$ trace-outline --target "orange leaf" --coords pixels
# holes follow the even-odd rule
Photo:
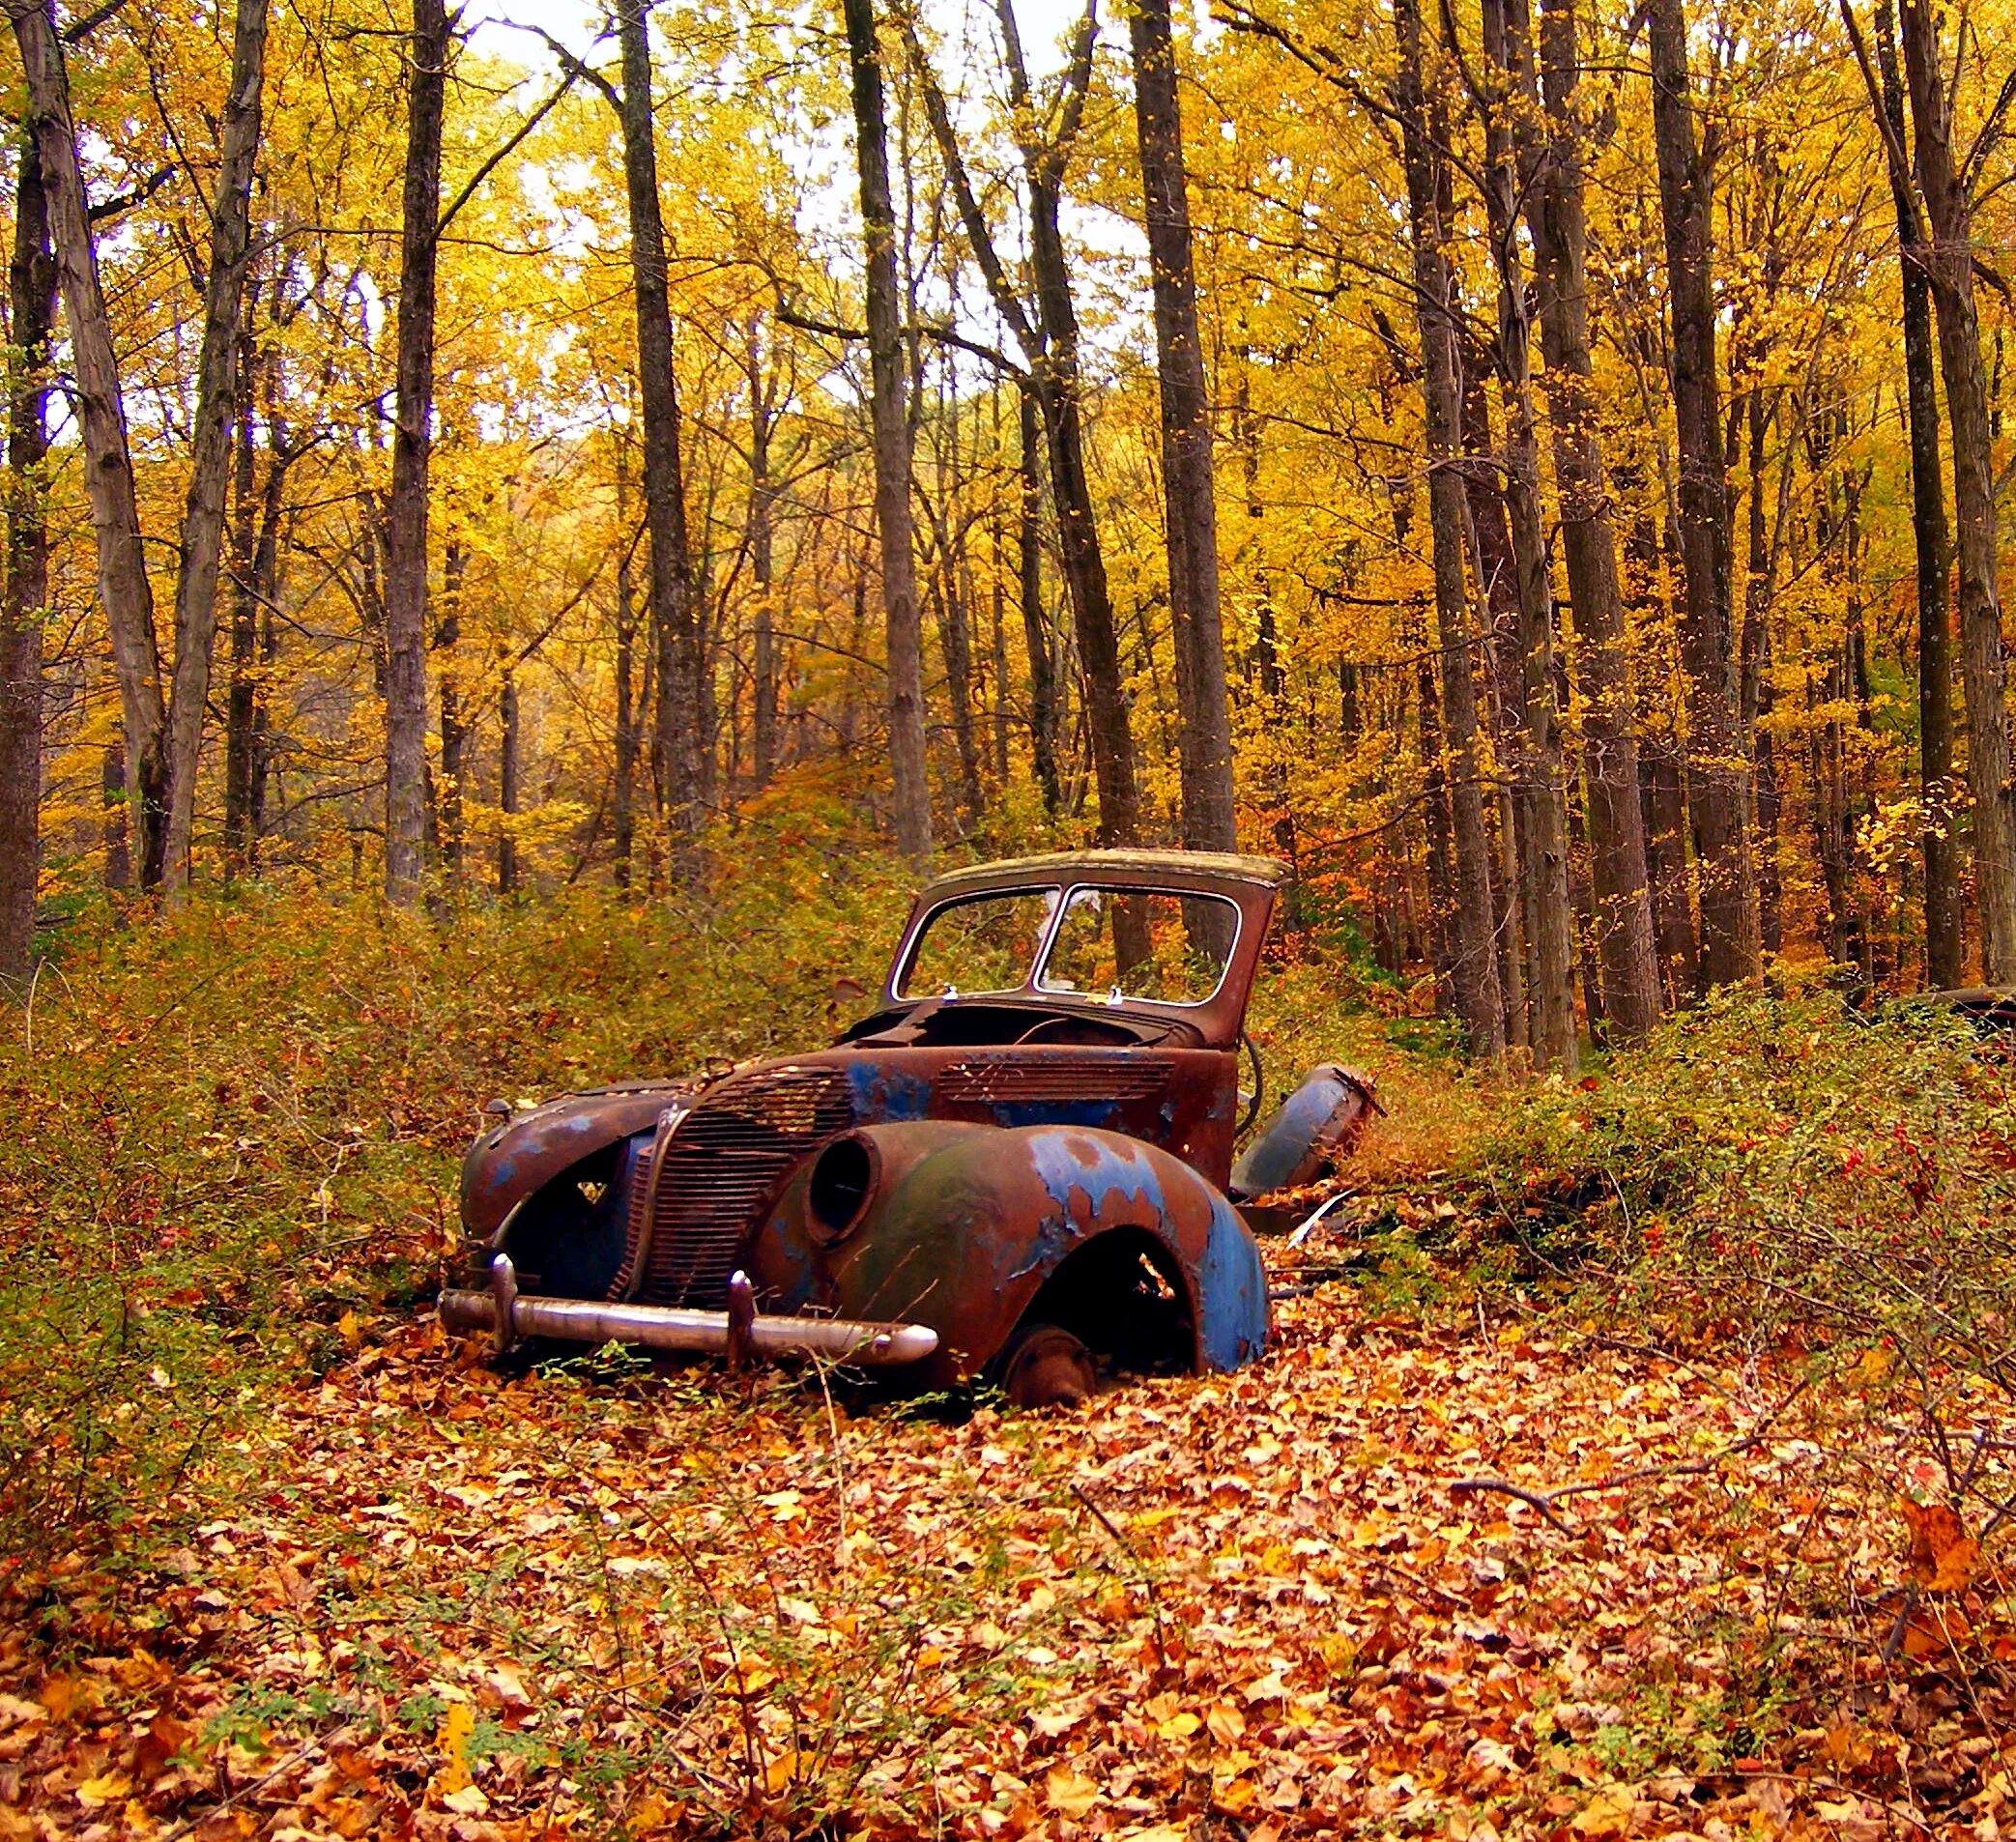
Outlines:
[[[1980,1555],[1978,1540],[1968,1535],[1956,1511],[1946,1505],[1919,1505],[1906,1499],[1901,1506],[1910,1534],[1908,1563],[1913,1578],[1929,1593],[1958,1593],[1970,1585]]]

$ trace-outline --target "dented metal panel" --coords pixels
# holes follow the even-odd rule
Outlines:
[[[1230,1186],[1234,1196],[1250,1197],[1309,1184],[1351,1152],[1372,1114],[1381,1110],[1369,1080],[1358,1072],[1335,1064],[1317,1066],[1262,1127],[1231,1171]]]

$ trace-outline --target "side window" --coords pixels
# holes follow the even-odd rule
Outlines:
[[[1222,898],[1080,886],[1072,891],[1038,982],[1040,989],[1106,996],[1112,993],[1165,1003],[1194,1005],[1209,1001],[1224,981],[1238,925],[1237,907]]]

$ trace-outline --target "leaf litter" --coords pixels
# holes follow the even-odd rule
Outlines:
[[[1239,1375],[1130,1381],[1073,1416],[923,1417],[784,1372],[748,1382],[594,1361],[503,1377],[422,1318],[373,1317],[346,1332],[347,1361],[283,1390],[237,1458],[256,1480],[235,1511],[126,1571],[74,1553],[11,1587],[0,1633],[0,1839],[419,1836],[503,1842],[551,1835],[1099,1837],[1528,1836],[1996,1834],[2011,1795],[1999,1580],[1950,1509],[1882,1502],[1830,1463],[1827,1411],[1800,1387],[1797,1364],[1620,1345],[1562,1320],[1368,1313],[1351,1286],[1294,1286],[1296,1254],[1269,1248],[1282,1300],[1276,1351]]]

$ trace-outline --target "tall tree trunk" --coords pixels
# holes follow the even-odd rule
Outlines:
[[[1483,0],[1482,32],[1484,56],[1500,79],[1486,99],[1486,213],[1499,286],[1493,354],[1503,400],[1506,443],[1502,484],[1512,556],[1519,659],[1516,792],[1526,846],[1523,855],[1523,903],[1532,936],[1531,1045],[1538,1065],[1572,1072],[1578,1060],[1573,998],[1574,931],[1570,902],[1567,797],[1557,698],[1553,606],[1541,499],[1540,454],[1531,385],[1531,317],[1517,229],[1522,177],[1512,116],[1521,90],[1531,88],[1533,63],[1525,0]]]
[[[682,439],[673,356],[666,247],[658,187],[648,25],[649,0],[618,0],[622,76],[620,107],[635,302],[646,520],[649,535],[648,594],[657,674],[656,771],[668,827],[675,841],[689,839],[700,823],[703,734],[699,678],[699,625],[684,497]]]
[[[1085,677],[1084,723],[1100,802],[1098,835],[1103,845],[1131,844],[1138,836],[1138,803],[1134,748],[1109,586],[1087,474],[1081,404],[1079,331],[1059,223],[1063,176],[1081,119],[1092,70],[1096,16],[1089,6],[1075,34],[1058,128],[1047,143],[1036,138],[1037,113],[1028,81],[1012,0],[995,0],[1026,183],[1028,266],[1035,289],[1034,320],[1012,286],[972,187],[945,100],[913,31],[908,32],[909,52],[968,241],[997,310],[1012,329],[1025,357],[1044,423],[1063,575],[1073,613],[1079,666]],[[1129,930],[1122,956],[1146,952],[1145,937],[1135,938],[1133,904],[1115,908]]]
[[[1697,941],[1688,878],[1685,789],[1672,707],[1663,700],[1655,700],[1648,680],[1637,683],[1639,794],[1658,971],[1665,1004],[1678,1007],[1693,993],[1697,981]],[[1641,503],[1634,506],[1621,546],[1627,568],[1627,603],[1644,628],[1662,635],[1673,622],[1672,604],[1661,578],[1668,561],[1677,579],[1677,546]],[[1614,475],[1620,493],[1628,493],[1638,482]],[[1652,682],[1668,677],[1663,660]]]
[[[386,888],[389,899],[403,904],[416,900],[420,882],[426,814],[426,620],[440,184],[449,29],[443,0],[413,0],[408,139],[403,204],[401,272],[397,320],[396,391],[385,587],[386,672]]]
[[[777,708],[778,670],[775,636],[774,577],[774,532],[777,487],[771,470],[771,445],[774,417],[773,401],[766,390],[758,333],[752,318],[747,348],[750,387],[750,499],[748,514],[752,579],[756,598],[752,677],[753,782],[759,791],[768,786],[777,769]]]
[[[518,858],[513,821],[520,809],[520,704],[513,662],[507,659],[503,668],[500,702],[500,806],[501,821],[497,849],[497,885],[500,896],[513,895],[518,890]]]
[[[130,837],[132,803],[129,790],[123,740],[116,740],[106,749],[101,765],[102,838],[104,853],[103,883],[108,892],[131,892],[134,879]]]
[[[80,427],[84,481],[96,541],[99,595],[108,629],[122,708],[122,765],[119,780],[130,809],[124,849],[130,865],[136,850],[143,887],[158,882],[163,843],[165,706],[120,381],[78,158],[66,72],[50,5],[29,5],[10,13],[22,59],[45,193],[60,291],[70,336],[76,417]]]
[[[1476,692],[1463,572],[1463,487],[1458,474],[1461,419],[1457,332],[1453,278],[1447,259],[1434,151],[1425,112],[1422,69],[1422,28],[1418,0],[1396,0],[1394,11],[1399,56],[1395,101],[1401,128],[1408,198],[1429,477],[1430,520],[1444,713],[1447,726],[1454,878],[1451,981],[1454,1005],[1473,1055],[1495,1061],[1504,1051],[1504,1034],[1491,921],[1493,912],[1488,841],[1483,813]]]
[[[1901,159],[1890,162],[1892,199],[1903,251],[1902,305],[1918,622],[1917,686],[1920,737],[1920,791],[1927,820],[1921,848],[1924,878],[1926,980],[1934,990],[1954,989],[1963,977],[1963,931],[1957,850],[1949,829],[1954,802],[1951,617],[1947,587],[1949,538],[1943,481],[1929,269],[1931,255],[1908,172]],[[1889,0],[1879,0],[1876,14],[1883,108],[1888,129],[1900,152],[1907,140],[1904,83],[1899,69],[1894,12]]]
[[[174,615],[175,649],[167,719],[167,814],[162,864],[163,891],[172,904],[187,887],[198,769],[217,628],[217,597],[235,412],[245,384],[238,363],[250,244],[250,200],[260,130],[268,13],[267,0],[237,0],[231,73],[219,124],[219,168],[211,215],[213,233],[205,291],[203,334],[198,362],[191,456]]]
[[[1584,708],[1583,731],[1597,936],[1605,1023],[1614,1039],[1639,1041],[1658,1019],[1661,998],[1640,797],[1632,687],[1609,492],[1597,428],[1588,291],[1583,171],[1575,99],[1580,68],[1573,0],[1553,0],[1542,8],[1540,42],[1545,138],[1540,157],[1540,183],[1528,192],[1527,216],[1535,247],[1537,300],[1564,557],[1576,641],[1574,660]]]
[[[1463,377],[1465,537],[1471,559],[1479,632],[1486,636],[1483,675],[1499,763],[1515,763],[1520,748],[1522,673],[1516,578],[1503,495],[1498,484],[1483,363],[1464,363]],[[1530,1049],[1528,988],[1530,878],[1531,834],[1518,812],[1510,776],[1501,772],[1495,790],[1497,812],[1493,927],[1507,1047],[1516,1050]]]
[[[1138,0],[1129,20],[1136,91],[1136,114],[1154,301],[1166,501],[1166,533],[1181,721],[1178,740],[1183,805],[1182,839],[1188,849],[1229,851],[1236,848],[1232,763],[1220,600],[1212,427],[1198,324],[1177,78],[1169,0]]]
[[[1040,414],[1035,392],[1025,389],[1019,393],[1020,428],[1017,550],[1019,600],[1029,676],[1029,727],[1033,768],[1047,817],[1055,818],[1062,801],[1057,761],[1057,704],[1051,640],[1043,603],[1041,520],[1042,485]]]
[[[1754,736],[1753,770],[1760,944],[1763,952],[1774,954],[1782,949],[1782,890],[1778,863],[1778,829],[1782,801],[1772,737],[1760,719],[1770,716],[1774,700],[1770,678],[1772,650],[1770,624],[1775,591],[1773,559],[1764,503],[1766,442],[1771,416],[1762,388],[1753,385],[1747,394],[1748,446],[1748,547],[1739,709],[1744,729]]]
[[[904,855],[921,864],[932,852],[932,808],[927,767],[920,617],[915,583],[912,513],[909,495],[910,437],[907,412],[907,362],[897,272],[896,230],[888,159],[882,72],[872,0],[842,0],[850,55],[860,203],[866,248],[866,301],[871,366],[871,417],[888,676],[887,705],[897,843]]]
[[[1906,78],[1915,135],[1915,161],[1930,235],[1921,263],[1934,302],[1952,451],[1959,623],[1968,738],[1968,779],[1973,796],[1975,883],[1982,936],[1982,975],[1991,986],[2016,982],[2016,790],[2010,787],[2010,755],[1999,598],[1995,491],[1989,400],[1973,291],[1973,205],[1970,175],[1954,159],[1949,93],[1941,56],[1937,24],[1927,0],[1904,0],[1900,9]]]
[[[1427,897],[1424,947],[1434,975],[1438,1013],[1446,1014],[1452,1005],[1454,981],[1457,893],[1453,863],[1453,834],[1440,700],[1433,656],[1426,645],[1426,619],[1418,606],[1412,610],[1405,643],[1416,654],[1418,744],[1424,767],[1423,786],[1425,866]]]
[[[262,363],[250,336],[242,339],[232,564],[232,607],[226,711],[223,839],[226,879],[256,864],[263,772],[260,759],[266,711],[265,687],[273,636],[271,603],[275,590],[285,478],[294,455],[277,411],[276,353],[267,353]],[[254,374],[264,371],[268,462],[263,485],[258,479],[256,427],[252,403]]]
[[[1704,988],[1750,980],[1760,969],[1757,900],[1747,823],[1747,738],[1740,734],[1733,701],[1732,539],[1716,376],[1710,174],[1697,146],[1692,111],[1685,23],[1682,0],[1647,0],[1656,142],[1669,278],[1673,388],[1680,460],[1680,532],[1685,567],[1682,643],[1688,717],[1687,791],[1696,843],[1700,889],[1700,977]]]
[[[636,602],[633,564],[634,546],[630,516],[627,448],[619,440],[616,447],[615,468],[618,551],[616,591],[616,648],[615,671],[616,719],[613,803],[613,840],[616,884],[624,891],[631,887],[635,830],[635,791],[641,722],[635,681]]]
[[[1134,744],[1103,551],[1096,523],[1084,449],[1077,325],[1059,231],[1060,176],[1031,177],[1031,253],[1045,343],[1038,369],[1039,394],[1047,425],[1051,490],[1057,512],[1061,555],[1085,686],[1085,710],[1100,807],[1098,838],[1106,846],[1132,845],[1140,834]]]
[[[56,305],[57,283],[39,147],[32,125],[24,122],[17,136],[14,231],[10,270],[5,590],[0,608],[0,989],[24,981],[31,969],[40,863],[39,824],[42,759],[42,629],[47,601],[49,547],[44,507],[49,344]]]
[[[964,567],[964,492],[960,467],[956,405],[947,400],[942,374],[936,417],[942,434],[936,454],[937,505],[933,511],[935,559],[934,596],[959,769],[959,803],[968,820],[978,820],[983,809],[975,700],[971,619],[965,596],[967,584]]]
[[[440,767],[438,800],[442,861],[445,874],[458,883],[463,876],[465,860],[464,789],[466,776],[467,726],[463,711],[459,664],[460,621],[468,561],[468,551],[452,536],[445,544],[441,609],[433,645],[441,659],[438,700]]]

